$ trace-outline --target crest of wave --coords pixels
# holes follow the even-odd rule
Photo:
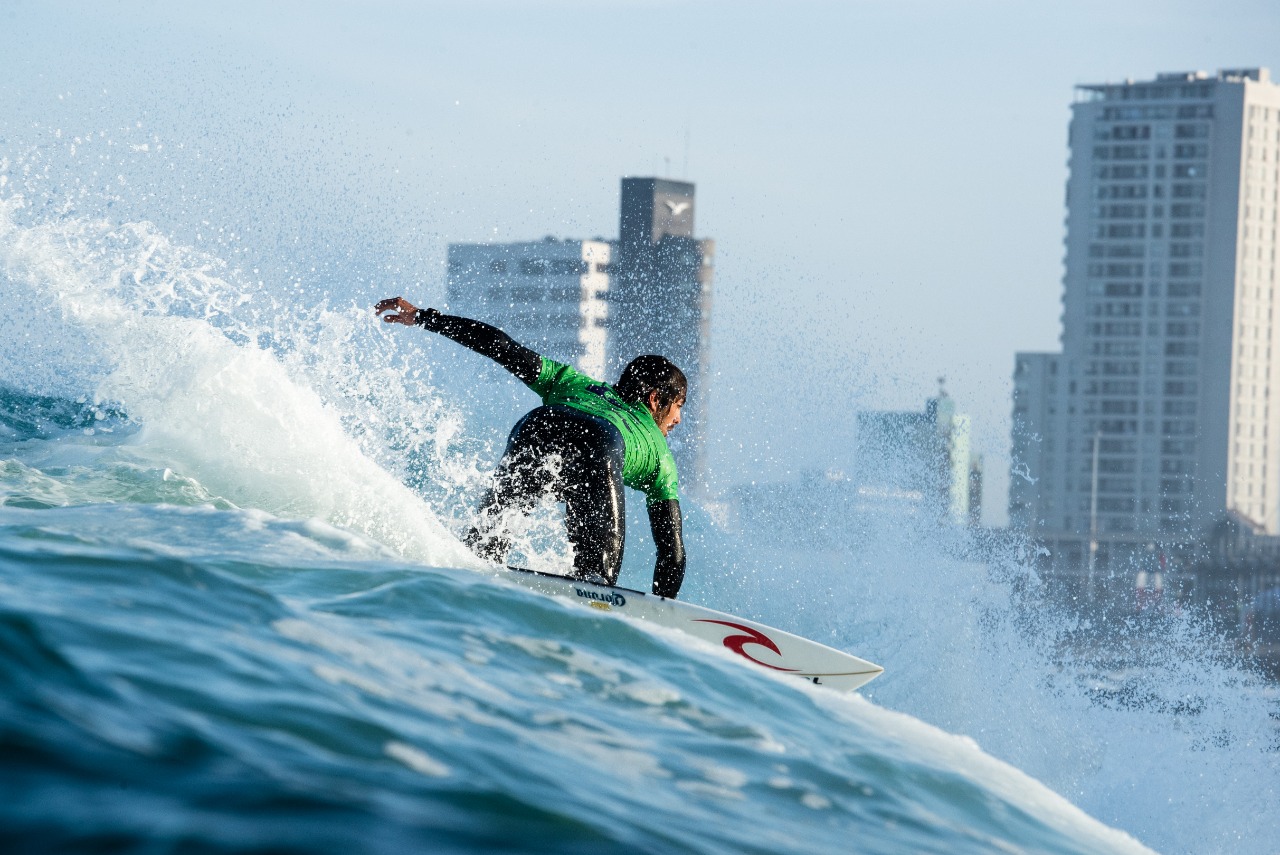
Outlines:
[[[441,405],[426,370],[415,366],[402,341],[382,334],[366,309],[314,307],[312,300],[283,299],[211,255],[175,243],[147,222],[122,223],[66,215],[35,223],[21,195],[0,199],[0,381],[33,392],[116,403],[140,426],[136,450],[155,456],[233,502],[284,516],[322,519],[379,541],[410,557],[432,563],[472,565],[475,561],[440,519],[401,479],[433,479],[441,496],[474,489],[480,475],[474,459],[446,452],[464,425]]]

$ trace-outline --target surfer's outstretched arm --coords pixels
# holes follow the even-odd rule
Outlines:
[[[652,591],[657,595],[674,599],[678,594],[685,572],[686,556],[683,542],[681,509],[677,498],[647,504],[648,516],[657,552]]]
[[[400,297],[385,299],[376,304],[375,311],[385,322],[422,326],[497,362],[526,384],[531,384],[537,380],[542,366],[542,357],[534,351],[520,344],[500,329],[476,320],[443,314],[433,308],[419,309]],[[393,309],[398,311],[383,315]]]

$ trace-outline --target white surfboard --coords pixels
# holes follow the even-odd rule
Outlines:
[[[561,576],[509,566],[509,579],[539,592],[568,598],[601,611],[619,612],[666,627],[674,628],[729,650],[757,666],[802,678],[812,683],[844,691],[857,689],[884,671],[882,667],[852,655],[790,633],[700,606],[631,589],[590,583]]]

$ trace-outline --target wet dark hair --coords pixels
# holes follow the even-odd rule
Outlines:
[[[628,403],[646,404],[651,392],[657,392],[660,408],[664,410],[673,404],[686,398],[688,385],[686,375],[673,363],[661,355],[643,355],[634,359],[625,367],[615,388],[621,398]]]

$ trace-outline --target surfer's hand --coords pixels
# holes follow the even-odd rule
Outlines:
[[[381,300],[375,306],[375,313],[380,316],[385,323],[399,323],[405,325],[415,325],[419,309],[401,297],[393,297]],[[398,310],[390,314],[382,314],[393,309]]]

